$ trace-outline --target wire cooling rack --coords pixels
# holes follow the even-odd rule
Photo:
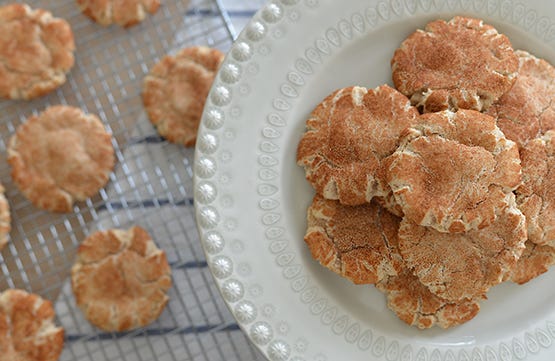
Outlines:
[[[211,360],[251,360],[262,359],[238,328],[216,289],[204,259],[194,219],[192,170],[193,150],[170,144],[159,137],[145,115],[140,96],[142,79],[152,65],[164,55],[191,45],[207,45],[227,51],[232,43],[235,33],[219,0],[166,0],[158,12],[137,26],[125,30],[117,26],[103,28],[81,14],[74,0],[27,0],[31,7],[49,9],[55,16],[65,18],[73,28],[76,44],[76,62],[65,85],[47,96],[30,101],[0,101],[0,180],[5,186],[12,213],[12,229],[8,246],[0,254],[0,289],[20,288],[39,294],[53,302],[57,313],[57,323],[65,328],[65,346],[60,360]],[[118,163],[108,185],[95,197],[77,204],[71,214],[54,214],[37,209],[20,193],[11,180],[9,167],[5,160],[7,140],[27,117],[55,104],[69,104],[98,115],[112,134]],[[89,325],[75,304],[69,281],[69,274],[77,247],[86,236],[97,229],[127,228],[135,224],[143,226],[166,253],[171,266],[174,285],[170,292],[170,302],[159,319],[148,327],[128,333],[105,333]],[[0,1],[1,6],[9,1]]]

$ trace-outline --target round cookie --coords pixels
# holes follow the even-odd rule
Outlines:
[[[520,153],[522,165],[523,183],[516,191],[517,197],[517,205],[527,219],[528,237],[530,241],[540,245],[548,245],[555,248],[555,130],[550,130],[543,137],[532,140],[525,146],[521,149]]]
[[[0,97],[12,99],[29,99],[41,96],[48,93],[62,85],[66,80],[66,75],[74,65],[74,57],[73,53],[75,49],[73,34],[69,24],[65,20],[53,17],[50,12],[40,9],[32,9],[26,4],[11,4],[0,7],[0,62]]]
[[[489,288],[501,282],[516,263],[523,251],[526,238],[526,229],[525,218],[516,207],[514,196],[511,192],[506,198],[505,206],[499,210],[495,221],[486,228],[465,233],[445,233],[439,232],[430,227],[425,227],[413,224],[405,218],[401,224],[399,232],[399,247],[401,254],[407,265],[424,285],[433,293],[440,297],[450,301],[456,301],[464,299],[474,299],[485,294]]]
[[[502,130],[507,138],[515,142],[522,148],[529,140],[540,137],[547,131],[555,128],[555,106],[552,101],[555,96],[555,68],[545,60],[539,59],[525,51],[517,50],[516,54],[519,59],[519,74],[513,87],[488,109],[486,113],[496,118],[498,127]]]
[[[171,271],[164,252],[158,249],[147,232],[142,228],[135,226],[128,230],[118,230],[98,231],[90,235],[80,246],[77,253],[77,259],[71,270],[71,282],[77,305],[92,324],[106,331],[125,331],[145,326],[158,318],[168,302],[167,292],[171,286]]]
[[[156,127],[159,134],[171,142],[178,143],[188,146],[194,146],[199,125],[205,102],[217,71],[224,57],[223,53],[218,50],[202,46],[198,46],[183,49],[174,56],[165,56],[160,62],[153,66],[150,73],[144,78],[142,98],[151,123]]]
[[[397,234],[400,220],[374,203],[370,203],[354,207],[343,205],[336,201],[327,200],[316,194],[308,211],[308,227],[304,239],[309,248],[313,258],[329,269],[356,284],[368,284],[375,283],[387,276],[395,275],[402,267],[402,260],[397,249]]]
[[[480,309],[478,301],[474,299],[455,302],[448,301],[431,293],[407,268],[397,276],[388,277],[376,284],[376,287],[387,295],[387,305],[401,320],[410,325],[423,329],[430,328],[434,326],[438,326],[442,328],[449,328],[467,322],[476,316]]]
[[[391,62],[394,84],[398,90],[409,97],[412,103],[424,112],[435,112],[443,110],[472,109],[480,111],[485,110],[495,101],[511,88],[518,74],[518,60],[507,37],[498,33],[492,26],[484,24],[482,20],[456,16],[448,22],[438,20],[428,23],[424,30],[418,30],[409,36],[395,52]]]
[[[306,122],[306,130],[297,147],[297,164],[304,167],[307,179],[320,195],[328,199],[339,200],[343,205],[359,205],[371,201],[374,196],[386,196],[390,191],[381,172],[381,164],[383,159],[395,151],[401,131],[406,128],[415,124],[418,113],[405,96],[385,84],[372,90],[361,87],[351,87],[338,90],[327,97],[316,107]]]
[[[106,26],[112,24],[117,24],[125,27],[129,27],[138,24],[146,18],[147,13],[153,14],[156,13],[160,5],[160,0],[76,0],[78,5],[83,13],[90,18],[100,24]]]
[[[516,264],[511,271],[508,278],[513,282],[519,284],[523,284],[533,279],[546,272],[551,265],[555,264],[555,248],[548,245],[538,245],[526,240],[526,248]]]
[[[11,218],[9,204],[5,196],[5,191],[4,187],[0,184],[0,251],[5,247],[8,241],[8,236],[10,232],[11,228]]]
[[[70,212],[75,200],[81,201],[96,194],[107,182],[115,161],[111,137],[106,131],[101,121],[94,115],[84,113],[78,108],[67,106],[52,106],[37,116],[30,116],[26,122],[19,126],[16,132],[10,139],[7,151],[8,161],[12,167],[12,178],[20,190],[32,203],[41,208],[57,212]]]
[[[64,346],[64,330],[60,327],[56,327],[54,323],[55,313],[51,303],[37,295],[28,293],[22,290],[14,289],[8,289],[0,294],[0,361],[54,361],[58,360]]]
[[[512,192],[521,182],[521,170],[519,154],[515,143],[506,139],[503,134],[497,127],[494,118],[475,111],[461,109],[455,113],[448,110],[437,113],[430,113],[420,116],[419,124],[405,131],[402,138],[400,148],[384,161],[386,177],[397,201],[408,220],[415,224],[432,227],[442,232],[463,232],[485,227],[494,221],[496,209],[503,201],[507,194]]]

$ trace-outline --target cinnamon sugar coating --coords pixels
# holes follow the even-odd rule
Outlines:
[[[203,46],[196,46],[183,49],[174,56],[167,55],[158,63],[154,65],[144,80],[142,97],[144,105],[150,120],[160,134],[171,142],[182,144],[186,146],[194,146],[205,102],[219,67],[225,56],[221,51]]]
[[[327,200],[317,194],[308,210],[308,227],[304,239],[310,250],[313,258],[317,260],[325,267],[357,284],[375,283],[387,276],[396,275],[402,266],[402,261],[397,249],[397,233],[400,220],[374,203],[357,206],[344,206],[337,201]]]
[[[521,170],[519,154],[516,144],[506,139],[503,134],[497,127],[494,118],[475,111],[467,110],[460,110],[455,113],[448,111],[424,114],[419,118],[419,124],[403,132],[400,148],[384,161],[387,180],[394,194],[407,219],[416,224],[432,227],[442,232],[463,232],[486,227],[494,221],[496,209],[502,204],[507,194],[512,192],[521,182]]]
[[[75,201],[82,201],[98,192],[107,182],[115,163],[114,151],[110,134],[106,132],[102,123],[98,117],[71,106],[51,106],[38,115],[29,117],[26,122],[19,126],[16,132],[10,139],[7,151],[9,162],[12,168],[12,178],[20,190],[32,203],[41,208],[56,212],[70,212]]]
[[[66,75],[74,65],[74,56],[75,44],[72,30],[70,26],[65,20],[54,17],[50,12],[40,9],[32,9],[28,5],[15,3],[0,7],[0,61],[0,97],[12,99],[31,99],[47,94],[66,82]]]
[[[522,162],[523,184],[516,190],[517,198],[517,204],[519,208],[527,218],[528,236],[530,241],[540,245],[548,245],[555,248],[555,131],[552,130],[547,132],[543,137],[532,140],[523,147],[520,153]]]
[[[407,98],[386,84],[371,90],[361,87],[351,87],[337,90],[322,101],[312,113],[306,123],[306,130],[297,147],[297,164],[304,167],[307,179],[321,196],[327,199],[338,200],[345,205],[359,205],[371,201],[374,196],[386,196],[390,191],[384,179],[381,168],[381,161],[397,149],[400,132],[415,123],[417,116],[417,110],[411,106]]]
[[[518,73],[518,60],[507,37],[498,33],[495,28],[478,19],[457,16],[447,22],[440,20],[429,22],[423,30],[418,30],[409,36],[395,52],[391,62],[394,83],[397,89],[410,98],[413,104],[422,109],[423,112],[435,112],[443,110],[471,109],[481,111],[485,110],[511,88]]]
[[[555,248],[548,245],[538,245],[527,240],[525,244],[526,248],[516,264],[511,271],[508,277],[511,281],[519,284],[523,284],[535,278],[548,271],[549,267],[555,263]]]
[[[147,232],[136,225],[128,230],[116,230],[98,231],[90,235],[79,247],[76,261],[71,271],[71,282],[77,305],[92,324],[106,331],[124,331],[142,327],[156,320],[164,309],[169,299],[167,293],[172,284],[170,268],[164,252],[158,249]]]
[[[506,200],[504,208],[499,209],[495,222],[483,229],[470,231],[465,233],[445,233],[439,232],[430,227],[425,227],[413,224],[405,218],[401,224],[399,232],[399,245],[400,251],[408,267],[414,270],[415,275],[433,293],[447,300],[454,301],[465,299],[471,300],[482,296],[493,286],[501,282],[512,269],[523,252],[526,239],[526,231],[525,218],[516,206],[513,194],[508,194]]]
[[[448,301],[434,294],[415,277],[409,269],[406,269],[397,276],[388,277],[375,286],[387,295],[387,305],[400,319],[409,325],[424,329],[430,328],[434,326],[438,326],[442,328],[449,328],[467,322],[476,316],[481,308],[477,299],[465,300],[456,302]]]
[[[0,293],[0,361],[57,361],[63,349],[64,343],[64,330],[54,324],[55,312],[50,301],[43,299],[39,296],[19,289],[9,289]]]
[[[555,105],[552,101],[555,97],[555,68],[545,60],[539,59],[525,51],[517,50],[516,54],[519,60],[519,74],[513,87],[489,108],[486,113],[497,119],[497,124],[507,138],[515,142],[521,147],[525,146],[528,141],[540,137],[548,131],[555,128]]]

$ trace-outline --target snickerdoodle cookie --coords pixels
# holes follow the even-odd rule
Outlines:
[[[401,207],[407,219],[415,224],[432,227],[442,232],[462,232],[483,228],[492,223],[495,218],[496,209],[506,196],[514,190],[521,182],[521,169],[519,153],[515,143],[506,139],[497,126],[494,118],[472,110],[460,110],[456,112],[445,111],[420,115],[419,124],[405,131],[399,149],[384,161],[387,179],[397,202]]]
[[[57,88],[66,81],[66,75],[74,65],[74,57],[73,53],[75,49],[73,34],[69,24],[65,20],[53,17],[50,12],[40,9],[31,9],[28,5],[15,3],[0,7],[0,97],[15,99],[29,99],[44,95]]]
[[[475,316],[479,310],[479,303],[474,300],[464,300],[460,302],[447,301],[431,293],[411,272],[406,266],[399,252],[399,244],[398,235],[400,219],[373,202],[357,206],[344,206],[337,201],[327,200],[316,194],[308,212],[308,228],[305,239],[313,257],[325,267],[357,284],[376,284],[377,288],[387,294],[388,306],[406,323],[421,328],[429,328],[437,325],[446,328],[466,322]]]
[[[551,265],[555,264],[555,248],[548,245],[538,245],[530,241],[526,241],[525,245],[526,247],[518,261],[511,271],[507,278],[518,284],[523,284],[539,276],[547,271]]]
[[[395,275],[402,267],[402,260],[397,249],[397,236],[400,219],[386,211],[375,203],[369,203],[357,206],[345,206],[334,200],[327,200],[317,194],[308,210],[308,227],[304,239],[310,250],[313,258],[317,260],[325,267],[357,284],[375,283],[387,276]]]
[[[555,68],[545,60],[539,59],[525,51],[517,50],[516,53],[519,59],[519,74],[513,87],[488,109],[487,113],[496,118],[498,127],[502,130],[508,139],[512,140],[522,147],[530,140],[540,137],[547,131],[555,128],[555,105],[552,101],[555,97]]]
[[[445,233],[439,232],[430,227],[425,227],[413,224],[405,218],[401,224],[399,232],[399,249],[408,267],[414,270],[414,274],[433,293],[446,300],[455,301],[466,299],[474,299],[485,294],[489,288],[501,282],[514,266],[523,252],[526,239],[526,229],[525,218],[517,208],[513,194],[509,193],[506,197],[503,208],[498,208],[496,220],[489,226],[480,230],[475,230],[464,233]]]
[[[410,270],[406,269],[397,276],[390,276],[377,283],[376,287],[387,295],[387,305],[401,320],[410,325],[423,329],[430,328],[434,326],[438,326],[442,328],[449,328],[466,322],[475,317],[480,309],[479,303],[476,299],[456,301],[456,302],[448,301],[434,294],[415,277]]]
[[[160,134],[170,142],[182,144],[186,146],[193,146],[196,141],[196,136],[206,99],[224,55],[221,51],[203,46],[196,46],[183,49],[174,56],[165,56],[160,62],[153,66],[150,73],[144,78],[142,99],[150,120]]]
[[[111,137],[106,131],[101,121],[94,115],[85,113],[78,108],[67,106],[51,106],[38,115],[29,117],[26,122],[19,126],[16,132],[10,139],[7,151],[8,161],[12,167],[12,178],[20,190],[32,203],[41,208],[57,212],[70,212],[75,200],[81,201],[96,194],[107,182],[115,161]]]
[[[9,204],[5,196],[5,191],[4,187],[0,184],[0,252],[4,248],[8,241],[8,235],[11,229],[11,216],[10,211]]]
[[[490,25],[484,24],[482,20],[456,16],[448,22],[438,20],[428,23],[424,30],[418,30],[409,36],[395,52],[391,62],[394,83],[397,89],[410,98],[412,102],[424,112],[435,112],[447,109],[472,109],[480,111],[484,110],[511,88],[516,78],[518,70],[518,59],[507,37],[499,33]]]
[[[544,136],[530,141],[521,150],[520,154],[522,162],[522,170],[523,184],[516,190],[517,198],[517,204],[519,208],[527,218],[528,236],[529,240],[537,244],[555,247],[555,130],[550,130]]]
[[[14,289],[8,289],[0,294],[0,361],[54,361],[58,360],[64,346],[64,330],[60,327],[56,327],[54,323],[55,313],[51,303],[37,295],[28,293],[22,290]]]
[[[132,26],[139,23],[145,19],[148,13],[152,14],[156,13],[160,5],[160,0],[76,0],[83,13],[98,23],[105,26],[112,24],[117,24],[126,27]]]
[[[371,201],[374,196],[386,196],[390,191],[381,172],[382,160],[396,150],[399,144],[399,136],[402,130],[415,124],[418,113],[405,96],[385,84],[372,90],[361,87],[350,87],[337,90],[323,100],[313,111],[306,123],[306,130],[297,147],[297,164],[304,167],[307,179],[321,196],[327,199],[339,200],[343,205],[359,205]]]
[[[157,319],[165,307],[169,299],[167,293],[172,284],[170,268],[164,252],[158,248],[144,229],[136,226],[128,230],[116,230],[98,231],[90,235],[80,246],[77,253],[77,259],[71,271],[72,286],[77,305],[92,324],[106,331],[123,331],[142,327]]]

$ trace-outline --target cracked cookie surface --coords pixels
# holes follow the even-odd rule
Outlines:
[[[165,56],[160,62],[153,66],[150,73],[144,78],[142,98],[151,123],[155,126],[159,134],[171,142],[178,143],[188,146],[194,146],[205,102],[219,67],[225,55],[219,50],[201,46],[196,46],[183,49],[174,56]]]
[[[32,9],[26,4],[11,4],[0,7],[0,62],[0,97],[12,99],[29,99],[44,95],[59,87],[66,81],[66,75],[74,65],[74,53],[75,47],[73,33],[69,25],[65,20],[53,17],[50,12],[40,9]]]
[[[546,133],[543,137],[532,140],[522,148],[520,153],[522,164],[523,184],[516,190],[517,198],[517,204],[519,208],[527,218],[528,236],[529,240],[540,245],[548,245],[555,248],[555,131],[551,130]]]
[[[463,299],[474,299],[485,294],[489,288],[501,282],[512,269],[523,252],[526,239],[526,229],[525,218],[517,208],[513,194],[509,193],[506,198],[503,209],[498,209],[496,220],[486,228],[462,233],[445,233],[439,232],[430,227],[425,227],[413,224],[405,218],[401,224],[399,232],[399,249],[408,267],[414,270],[414,274],[433,293],[447,300],[456,301]]]
[[[83,13],[90,18],[100,24],[106,26],[112,24],[117,24],[126,27],[136,25],[145,19],[148,13],[152,14],[156,13],[160,5],[160,0],[76,0],[78,5]]]
[[[442,328],[449,328],[467,322],[476,316],[480,309],[479,302],[475,299],[452,302],[446,300],[434,294],[415,277],[409,269],[405,269],[398,275],[385,278],[376,284],[376,287],[387,295],[387,305],[401,320],[410,325],[423,329],[430,328],[434,326],[438,326]]]
[[[555,68],[545,60],[539,59],[525,51],[517,50],[516,53],[519,59],[519,74],[513,87],[488,109],[486,113],[496,118],[498,127],[503,131],[507,138],[515,142],[521,147],[525,146],[528,141],[540,137],[547,131],[555,128],[555,105],[552,101],[555,97]]]
[[[79,247],[76,261],[71,271],[72,287],[78,307],[82,310],[85,316],[92,324],[106,331],[124,331],[142,327],[156,320],[164,309],[169,299],[167,293],[172,284],[171,271],[164,252],[158,249],[147,232],[136,225],[128,230],[116,230],[98,231],[90,235]]]
[[[521,182],[521,169],[519,153],[515,143],[506,139],[503,134],[497,127],[494,118],[472,110],[460,110],[455,112],[447,111],[420,115],[419,124],[405,131],[402,136],[400,147],[384,161],[385,174],[397,202],[408,220],[419,225],[432,227],[439,231],[451,233],[464,232],[486,227],[494,221],[496,209],[502,204],[507,194],[512,192]]]
[[[332,271],[350,280],[356,284],[369,284],[374,283],[390,275],[396,275],[402,266],[402,260],[397,250],[397,233],[400,219],[386,211],[375,203],[371,203],[358,206],[344,206],[337,201],[327,200],[316,194],[308,211],[308,226],[304,239],[310,250],[313,258]]]
[[[410,98],[412,103],[426,112],[435,112],[447,109],[472,109],[480,111],[486,110],[489,106],[511,88],[517,76],[518,60],[507,37],[498,33],[494,27],[484,24],[482,20],[456,16],[448,22],[438,20],[428,23],[424,30],[418,30],[409,36],[395,52],[391,62],[394,83],[397,89]]]
[[[102,123],[96,116],[84,113],[78,108],[67,106],[51,106],[38,115],[29,117],[25,123],[21,124],[10,139],[7,151],[9,162],[12,168],[12,178],[20,190],[32,203],[41,208],[57,212],[70,212],[76,200],[81,201],[96,194],[107,182],[115,162],[111,137],[106,131]]]
[[[369,202],[376,196],[385,197],[390,191],[383,176],[381,166],[382,160],[396,150],[401,131],[415,123],[418,113],[405,96],[388,86],[384,85],[371,90],[361,87],[352,87],[340,89],[328,96],[314,109],[306,123],[306,130],[297,147],[297,164],[304,167],[307,179],[321,196],[327,199],[339,200],[343,205],[358,205]]]
[[[538,245],[530,241],[526,241],[526,247],[518,261],[511,271],[508,278],[512,281],[518,284],[523,284],[535,278],[548,271],[549,267],[555,263],[555,248],[548,245]]]
[[[54,361],[58,360],[64,346],[64,330],[60,327],[56,327],[54,323],[55,313],[51,303],[37,295],[16,289],[8,289],[0,294],[0,361]]]

